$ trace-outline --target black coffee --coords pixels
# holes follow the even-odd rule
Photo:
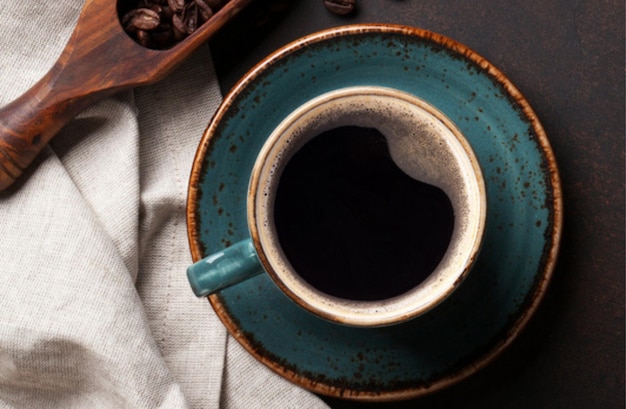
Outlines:
[[[441,260],[449,244],[454,223],[454,215],[450,200],[442,190],[409,177],[391,159],[385,137],[376,129],[348,126],[337,128],[318,135],[302,147],[287,164],[280,179],[275,202],[275,222],[280,243],[287,257],[298,273],[308,282],[322,292],[346,299],[361,300],[378,300],[399,295],[416,286],[430,274]]]

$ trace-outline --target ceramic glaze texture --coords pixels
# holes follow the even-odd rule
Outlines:
[[[450,295],[468,273],[480,249],[484,229],[486,210],[485,188],[481,170],[471,148],[463,136],[443,114],[422,100],[394,89],[368,86],[342,88],[322,95],[308,102],[289,115],[272,133],[262,148],[252,174],[248,199],[248,222],[260,259],[264,261],[265,268],[275,281],[295,302],[317,315],[346,325],[375,326],[394,324],[425,313]],[[312,138],[329,130],[348,125],[377,129],[384,135],[394,162],[407,174],[415,179],[442,189],[450,198],[455,215],[454,227],[448,248],[433,272],[423,281],[405,293],[380,302],[350,300],[327,295],[313,287],[298,275],[281,249],[274,221],[274,200],[283,169],[290,157]],[[417,248],[411,257],[419,257]],[[371,282],[371,286],[375,287],[381,283]]]
[[[316,392],[355,399],[402,399],[428,393],[454,383],[483,367],[515,337],[537,306],[551,275],[557,253],[561,226],[561,198],[557,168],[547,139],[532,109],[508,80],[490,64],[459,43],[429,32],[405,27],[368,25],[341,28],[312,35],[275,53],[249,73],[226,98],[202,140],[193,169],[189,199],[190,246],[195,261],[247,236],[246,191],[250,172],[261,146],[281,120],[301,104],[326,92],[347,86],[368,85],[396,88],[428,101],[453,121],[469,141],[481,165],[487,189],[488,215],[482,250],[474,268],[461,287],[434,310],[405,324],[382,328],[366,329],[345,327],[324,321],[295,306],[264,274],[210,297],[213,307],[233,335],[259,360],[289,379]]]

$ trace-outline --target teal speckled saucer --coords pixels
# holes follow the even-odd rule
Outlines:
[[[467,137],[480,163],[487,183],[488,217],[483,250],[466,280],[450,298],[429,313],[401,325],[370,329],[345,327],[317,318],[293,304],[264,274],[209,297],[210,303],[232,335],[255,357],[282,376],[315,392],[348,399],[383,400],[413,398],[457,382],[485,366],[514,339],[536,308],[545,291],[556,261],[562,222],[561,189],[556,165],[549,143],[539,121],[522,94],[494,67],[468,48],[448,38],[420,29],[386,25],[353,25],[312,34],[275,52],[250,71],[227,95],[202,138],[192,170],[188,202],[189,241],[194,262],[248,236],[246,217],[246,193],[251,170],[261,146],[272,130],[286,115],[308,100],[333,89],[359,85],[376,85],[404,90],[426,100],[447,115]]]

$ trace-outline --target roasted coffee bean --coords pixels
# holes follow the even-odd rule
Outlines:
[[[195,3],[198,10],[199,17],[201,22],[204,22],[208,20],[213,14],[213,12],[210,6],[203,0],[195,0]]]
[[[356,4],[356,0],[324,0],[324,6],[331,12],[335,14],[342,15],[346,15],[351,13],[355,10]]]
[[[151,35],[147,31],[139,29],[136,33],[138,43],[144,46],[145,47],[151,47],[152,43]]]
[[[135,0],[134,7],[121,16],[121,23],[127,33],[140,44],[146,47],[158,49],[166,49],[172,47],[197,30],[201,25],[207,21],[222,7],[230,0]]]
[[[192,34],[198,27],[198,9],[194,1],[190,3],[186,4],[182,12],[182,21],[184,25],[186,34]]]
[[[181,16],[179,14],[175,14],[172,19],[173,28],[173,32],[175,40],[179,41],[186,37],[186,27],[183,21]]]
[[[135,30],[152,30],[158,27],[160,23],[160,19],[159,14],[152,10],[147,8],[138,8],[126,14],[122,21],[122,23],[126,29]]]
[[[145,8],[147,8],[154,11],[155,12],[160,16],[161,15],[163,11],[162,7],[158,4],[152,4]]]
[[[167,2],[169,6],[175,13],[180,12],[182,11],[185,5],[185,1],[183,0],[167,0]]]
[[[174,14],[173,10],[172,10],[166,2],[166,5],[161,6],[161,15],[164,21],[169,22],[171,22],[171,20]]]

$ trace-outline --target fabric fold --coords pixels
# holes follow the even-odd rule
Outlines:
[[[185,268],[191,261],[187,239],[185,210],[188,177],[198,142],[221,98],[208,47],[203,46],[162,82],[115,95],[90,106],[60,132],[15,185],[0,196],[0,408],[192,408],[325,407],[319,398],[279,377],[251,357],[228,336],[206,299],[196,299],[186,281]],[[77,0],[29,1],[3,3],[0,15],[0,106],[7,104],[43,76],[60,54],[72,31],[84,1]]]

